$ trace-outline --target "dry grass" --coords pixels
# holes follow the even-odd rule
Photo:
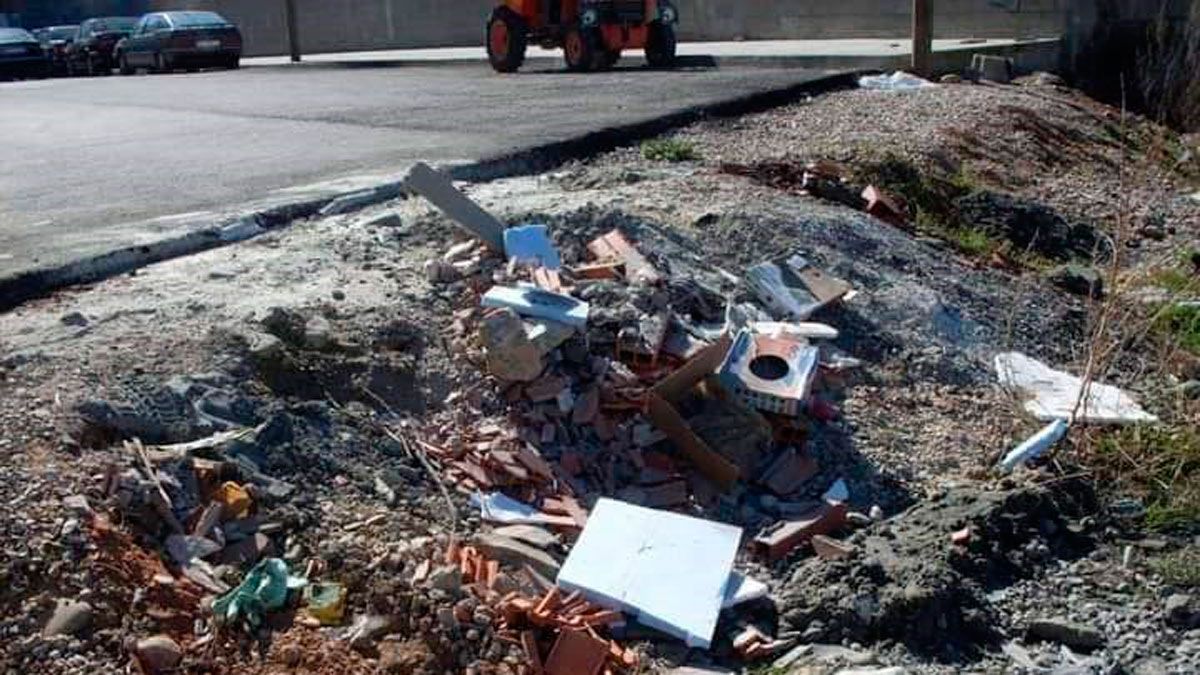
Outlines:
[[[1159,121],[1184,131],[1200,129],[1200,60],[1200,5],[1193,4],[1189,20],[1181,22],[1168,21],[1166,4],[1156,24],[1151,28],[1146,49],[1139,56],[1138,62],[1141,93],[1149,108],[1148,113]]]

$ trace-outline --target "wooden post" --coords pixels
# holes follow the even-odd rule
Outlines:
[[[296,62],[301,62],[301,53],[298,35],[296,11],[295,8],[295,0],[284,0],[286,20],[286,29],[291,61]]]
[[[932,40],[933,36],[932,23],[932,8],[933,0],[913,0],[912,21],[912,60],[911,67],[914,74],[927,78],[932,76]]]

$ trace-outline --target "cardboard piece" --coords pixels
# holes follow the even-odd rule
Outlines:
[[[797,321],[803,321],[816,311],[847,296],[853,289],[848,283],[831,276],[812,266],[802,256],[794,255],[783,261],[767,261],[756,265],[747,270],[746,277],[753,291],[776,317]]]
[[[411,168],[404,182],[406,188],[422,195],[470,233],[481,240],[491,249],[500,253],[504,253],[504,225],[496,218],[484,210],[454,187],[450,179],[443,174],[436,171],[424,163],[419,162]]]
[[[690,646],[706,649],[710,646],[731,577],[732,566],[742,534],[740,528],[668,512],[640,507],[609,499],[600,499],[558,575],[557,584],[566,591],[580,591],[589,601],[636,616],[638,622],[682,639]]]
[[[795,417],[802,411],[816,374],[819,360],[819,350],[802,340],[786,337],[774,337],[756,334],[744,329],[738,335],[727,354],[719,375],[722,385],[750,407],[778,414]]]
[[[723,361],[731,343],[729,335],[722,335],[718,341],[702,350],[680,368],[654,386],[647,394],[648,417],[683,453],[707,477],[722,488],[729,488],[739,479],[740,471],[736,466],[711,448],[693,432],[676,407],[684,395],[716,370]]]
[[[580,329],[586,329],[589,311],[589,305],[572,297],[535,288],[494,286],[482,297],[482,305],[486,307],[509,308],[523,316],[552,320]]]

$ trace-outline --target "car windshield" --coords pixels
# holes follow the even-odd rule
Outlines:
[[[0,28],[0,44],[6,44],[30,42],[35,40],[32,34],[22,29],[10,28]]]
[[[170,19],[173,24],[178,27],[194,27],[227,26],[229,22],[216,13],[195,11],[196,12],[174,12],[169,14]]]
[[[45,39],[50,40],[68,40],[74,38],[78,30],[78,26],[58,26],[46,29]]]
[[[139,20],[135,17],[112,17],[95,20],[92,25],[92,31],[97,33],[106,32],[131,32]]]

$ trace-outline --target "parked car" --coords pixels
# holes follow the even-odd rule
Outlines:
[[[43,77],[48,75],[49,62],[41,45],[35,36],[24,29],[0,27],[0,79]]]
[[[139,20],[137,17],[102,17],[89,19],[81,23],[74,41],[67,49],[67,67],[69,74],[108,75],[116,64],[113,57],[115,47],[118,42],[132,33]]]
[[[133,74],[137,69],[144,68],[152,72],[169,72],[177,68],[192,70],[202,67],[220,67],[232,69],[239,66],[243,39],[237,28],[217,13],[206,11],[179,11],[147,14],[141,18],[131,34],[117,43],[115,51],[119,71],[125,75]]]
[[[52,74],[64,74],[68,73],[66,56],[68,47],[73,42],[78,31],[79,25],[61,25],[42,28],[33,32],[38,39],[49,60]]]

